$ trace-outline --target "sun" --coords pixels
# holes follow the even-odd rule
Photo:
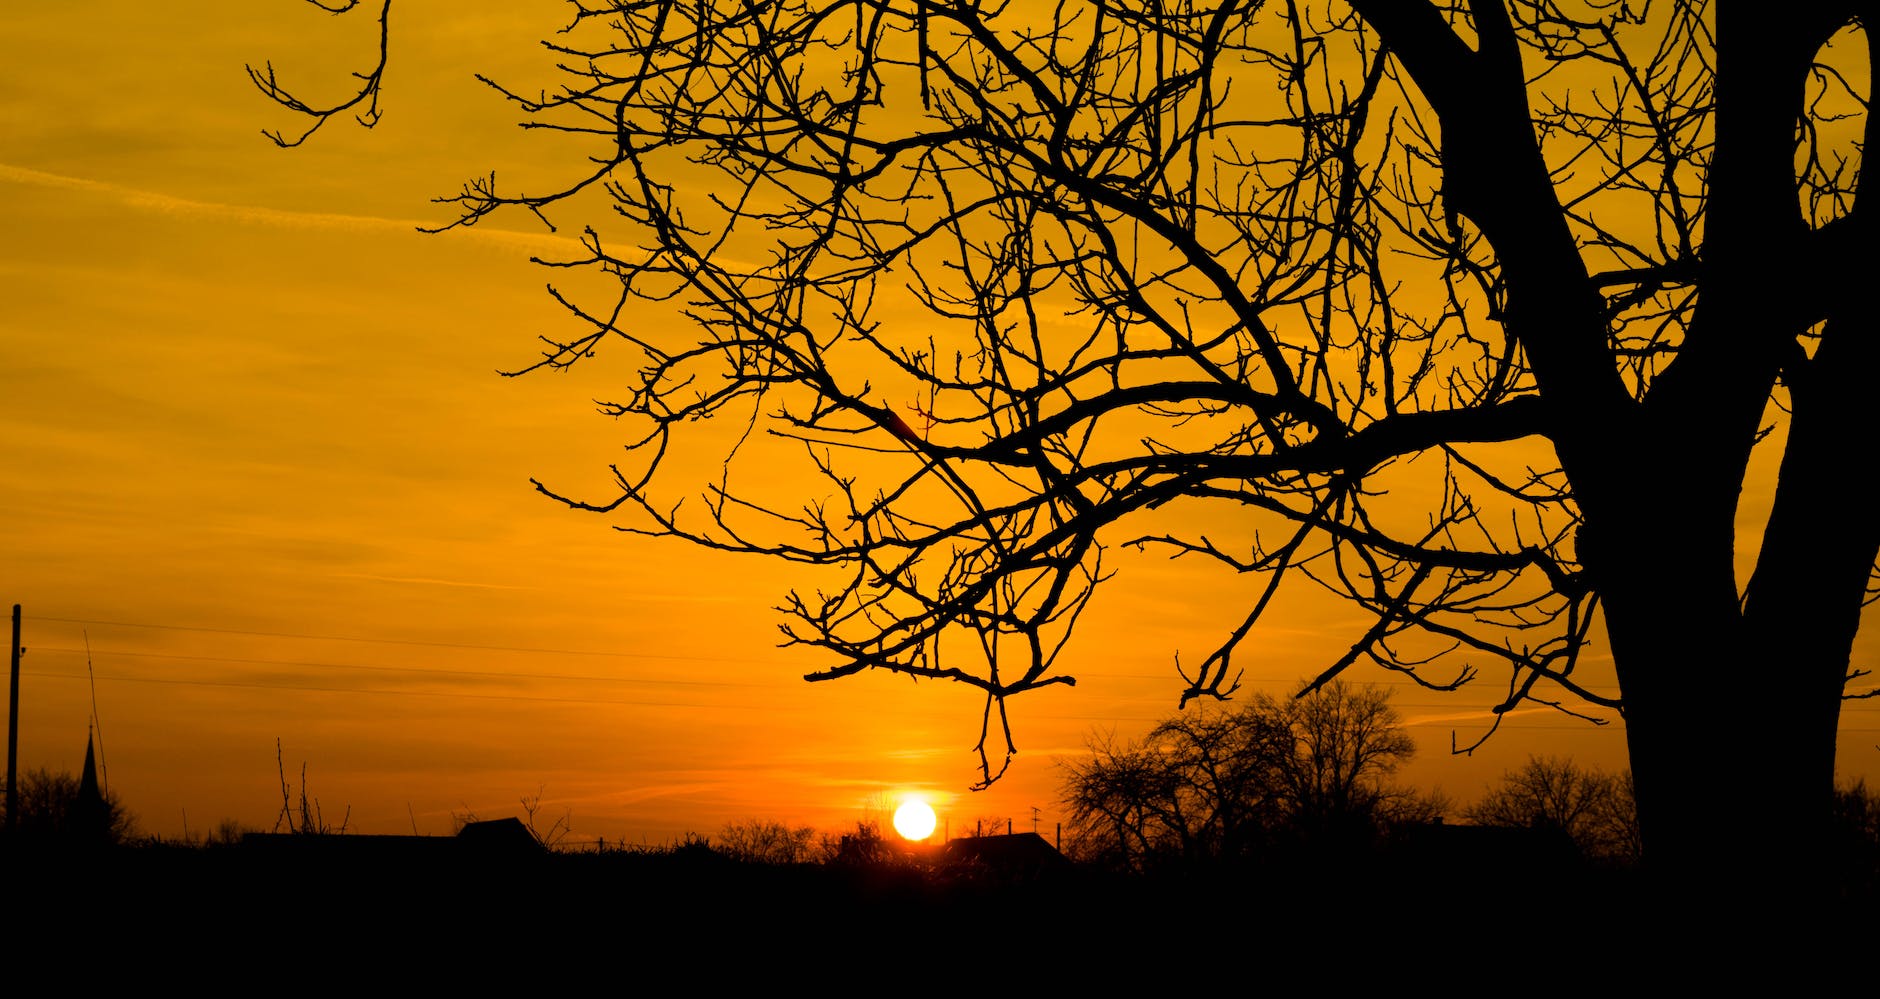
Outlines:
[[[907,840],[916,841],[924,840],[932,834],[936,825],[936,815],[932,807],[918,797],[908,797],[896,810],[893,817],[893,825],[897,832]]]

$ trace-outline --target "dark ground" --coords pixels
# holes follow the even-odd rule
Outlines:
[[[1112,876],[1079,869],[1044,878],[1001,879],[982,872],[946,875],[905,866],[742,865],[706,851],[601,854],[325,856],[310,852],[141,847],[85,852],[0,852],[11,951],[30,962],[134,980],[347,992],[402,983],[434,990],[565,982],[564,991],[715,993],[718,985],[803,983],[841,994],[898,990],[891,982],[907,978],[933,991],[1034,995],[1008,985],[1154,986],[1157,992],[1290,985],[1345,994],[1358,985],[1421,982],[1474,992],[1509,988],[1509,976],[1554,995],[1615,985],[1748,977],[1794,986],[1839,967],[1869,969],[1880,948],[1870,899],[1803,913],[1765,910],[1750,898],[1731,916],[1664,898],[1634,874],[1582,866],[1541,872],[1448,870],[1376,859],[1153,878]]]

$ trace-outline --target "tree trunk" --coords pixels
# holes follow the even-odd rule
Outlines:
[[[1647,868],[1672,892],[1696,894],[1727,914],[1757,896],[1809,901],[1832,891],[1827,844],[1840,699],[1866,582],[1880,536],[1846,444],[1849,429],[1864,426],[1868,389],[1859,384],[1876,362],[1871,313],[1863,291],[1819,284],[1827,270],[1808,251],[1818,240],[1797,207],[1794,137],[1813,54],[1848,14],[1816,9],[1782,20],[1739,5],[1719,10],[1714,158],[1710,168],[1701,300],[1678,356],[1657,378],[1640,406],[1602,426],[1570,429],[1562,451],[1588,528],[1579,552],[1600,593],[1624,704]],[[1793,406],[1776,498],[1749,586],[1738,591],[1736,503],[1778,376]],[[1812,361],[1803,355],[1799,339],[1831,301],[1833,314]]]
[[[1636,511],[1618,528],[1589,517],[1598,540],[1585,555],[1602,589],[1609,637],[1621,686],[1647,869],[1663,889],[1680,898],[1697,897],[1723,914],[1771,897],[1802,901],[1828,892],[1825,844],[1833,781],[1840,678],[1846,668],[1851,637],[1816,631],[1796,634],[1752,627],[1738,599],[1727,547],[1718,553],[1714,531],[1702,528],[1725,511],[1704,508],[1704,497],[1689,489],[1666,493],[1666,514],[1653,521]],[[1758,641],[1759,633],[1784,634],[1781,642]],[[1858,608],[1858,591],[1847,601]]]

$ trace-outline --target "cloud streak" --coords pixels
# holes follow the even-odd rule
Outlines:
[[[133,209],[156,214],[221,220],[280,228],[408,235],[424,228],[435,227],[435,222],[322,212],[296,211],[198,200],[108,182],[64,175],[0,162],[0,182],[77,192],[108,199]],[[471,226],[453,230],[453,238],[512,248],[540,256],[570,257],[584,252],[578,241],[560,236]]]
[[[1486,707],[1470,711],[1431,715],[1420,715],[1406,718],[1402,724],[1407,727],[1464,722],[1467,723],[1492,724],[1496,715]],[[1552,709],[1544,708],[1513,709],[1502,714],[1504,719],[1537,714],[1552,713]]]

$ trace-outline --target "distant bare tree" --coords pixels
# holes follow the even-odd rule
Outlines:
[[[1315,836],[1366,835],[1380,819],[1390,818],[1403,803],[1416,800],[1415,792],[1393,785],[1389,778],[1415,754],[1415,743],[1402,727],[1402,717],[1389,703],[1389,691],[1374,685],[1355,686],[1337,681],[1297,697],[1279,702],[1264,694],[1255,698],[1255,706],[1271,714],[1294,738],[1293,750],[1282,758],[1282,773],[1293,813],[1292,826]]]
[[[282,745],[277,737],[277,768],[283,805],[275,823],[274,831],[305,835],[337,835],[346,833],[350,818],[350,804],[336,825],[325,820],[319,799],[310,796],[307,781],[307,763],[303,761],[298,790],[286,778]]]
[[[726,823],[718,836],[716,848],[728,857],[748,863],[773,864],[794,864],[808,862],[815,857],[816,829],[808,826],[793,827],[780,822],[752,818],[739,822]]]
[[[1232,855],[1250,845],[1246,840],[1248,831],[1264,832],[1275,816],[1272,806],[1274,752],[1256,744],[1265,719],[1247,713],[1200,709],[1194,716],[1160,724],[1140,743],[1118,743],[1111,737],[1092,742],[1089,758],[1066,762],[1063,794],[1071,813],[1072,851],[1084,859],[1133,870],[1168,860],[1192,861]]]
[[[567,808],[544,828],[537,823],[542,811],[542,800],[546,787],[539,786],[534,795],[525,795],[520,798],[520,805],[523,811],[522,821],[531,836],[544,848],[553,850],[560,849],[571,833],[571,813]]]
[[[1169,861],[1196,862],[1249,856],[1281,839],[1317,847],[1347,846],[1371,838],[1385,822],[1429,819],[1443,810],[1441,801],[1392,784],[1390,778],[1415,752],[1385,689],[1336,681],[1295,698],[1277,699],[1262,693],[1234,711],[1194,708],[1155,727],[1141,743],[1094,742],[1089,757],[1065,762],[1064,800],[1070,809],[1074,849],[1088,858],[1131,870]]]
[[[1570,758],[1532,757],[1521,768],[1510,772],[1479,802],[1463,811],[1466,819],[1481,825],[1551,829],[1566,833],[1586,856],[1631,862],[1639,858],[1636,814],[1629,771],[1618,775],[1574,763]]]
[[[1880,890],[1880,792],[1869,788],[1863,778],[1852,783],[1838,786],[1835,795],[1834,823],[1835,837],[1834,847],[1841,890],[1847,897],[1873,899]]]
[[[1605,831],[1607,855],[1627,863],[1637,863],[1644,857],[1644,839],[1640,822],[1633,773],[1628,767],[1614,776],[1612,793],[1609,797],[1600,825]]]
[[[261,830],[250,827],[236,819],[224,817],[203,837],[203,845],[218,848],[238,845],[244,836],[252,832],[261,832]]]
[[[838,866],[870,867],[894,861],[898,855],[884,831],[882,823],[879,819],[865,819],[857,821],[850,830],[818,835],[815,857],[823,863]]]
[[[89,843],[118,844],[128,841],[135,833],[135,818],[124,807],[120,797],[113,789],[102,792],[102,810],[84,808],[80,776],[39,767],[22,772],[19,777],[18,815],[14,833],[18,843],[54,846]],[[4,780],[0,780],[0,827],[5,826]]]
[[[963,818],[950,823],[948,832],[953,837],[1003,835],[1017,830],[1019,826],[1010,815],[987,813]]]

